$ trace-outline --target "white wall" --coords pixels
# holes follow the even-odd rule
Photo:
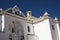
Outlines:
[[[26,21],[13,16],[10,16],[10,15],[5,15],[5,27],[4,27],[4,31],[5,32],[4,35],[6,35],[6,36],[4,36],[4,38],[3,38],[4,40],[9,40],[9,34],[10,34],[10,31],[9,31],[9,24],[13,21],[15,21],[15,20],[21,23],[24,31],[24,37],[26,37],[24,39],[27,40],[27,24]],[[17,39],[17,37],[16,38]],[[4,38],[5,38],[5,39]]]
[[[3,21],[5,21],[5,17],[2,13],[2,20],[1,18],[2,22],[2,33],[4,29],[5,24],[4,26],[5,22]]]
[[[3,29],[4,33],[0,33],[0,39],[3,40],[9,40],[9,33],[10,35],[9,29],[9,25],[11,22],[16,20],[17,21],[21,23],[24,30],[24,34],[25,40],[28,40],[26,39],[30,40],[57,40],[57,34],[58,28],[58,24],[53,23],[52,21],[52,20],[47,19],[41,22],[33,24],[26,23],[26,21],[16,17],[8,15],[4,15],[5,19],[5,23],[4,21],[5,25],[4,23],[5,27],[4,25],[4,31]],[[1,28],[2,24],[1,23],[2,16],[0,16],[1,20],[0,18],[0,30],[3,30]],[[53,32],[51,25],[52,27],[52,23],[54,26],[55,30]],[[30,28],[30,32],[27,31],[27,27],[29,26]],[[30,35],[26,35],[28,34],[36,34],[32,36]],[[18,38],[16,37],[15,37],[16,39]],[[56,26],[57,26],[57,27],[56,28]],[[34,38],[35,38],[36,39],[34,39]]]
[[[0,40],[8,40],[7,38],[8,34],[6,37],[6,33],[3,31],[4,27],[4,15],[0,15],[0,32],[1,30],[0,35]]]
[[[33,27],[34,28],[33,25],[34,24],[27,23],[27,34],[34,34],[34,33],[33,29],[34,31]],[[30,29],[30,32],[28,32],[28,25]]]
[[[59,23],[56,23],[55,26],[56,31],[55,29],[56,37],[55,36],[56,40],[60,40],[59,36],[60,38],[59,34],[60,36],[59,31]]]
[[[39,40],[52,40],[52,37],[50,27],[49,19],[47,19],[43,21],[38,23],[34,24],[34,29],[35,35],[39,37]]]
[[[2,31],[2,15],[0,15],[0,31]]]
[[[60,31],[59,33],[59,40],[60,38]]]
[[[60,33],[59,27],[59,23],[54,24],[56,25],[56,30],[57,34],[56,32],[57,38],[57,40],[60,40],[60,38],[59,34],[60,36],[59,31]]]
[[[55,40],[59,40],[59,32],[58,34],[59,30],[59,24],[54,22],[53,21],[52,17],[50,20],[50,26],[52,35],[52,39]],[[52,26],[53,24],[54,29],[53,31]]]
[[[32,35],[26,35],[28,36],[28,40],[39,40],[38,36]]]

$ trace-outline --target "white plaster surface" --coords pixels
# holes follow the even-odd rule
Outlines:
[[[36,24],[34,24],[34,28],[35,36],[36,34],[39,38],[39,40],[52,40],[52,37],[50,28],[49,19],[47,19],[42,22],[40,22]]]

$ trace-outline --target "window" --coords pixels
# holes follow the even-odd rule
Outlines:
[[[23,37],[22,35],[20,40],[23,40],[24,39],[24,35]]]
[[[28,32],[30,32],[30,27],[28,25]]]
[[[10,39],[12,36],[12,34],[9,34]]]
[[[12,40],[12,38],[9,38],[9,40]]]
[[[54,31],[54,26],[52,24],[52,28]]]
[[[14,24],[14,21],[11,22]]]
[[[12,29],[12,33],[14,33],[15,32],[13,27]]]

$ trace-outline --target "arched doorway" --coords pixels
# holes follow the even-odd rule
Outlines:
[[[23,27],[21,23],[17,21],[12,21],[10,24],[9,28],[10,32],[10,35],[13,35],[10,37],[14,40],[24,40],[24,31]]]

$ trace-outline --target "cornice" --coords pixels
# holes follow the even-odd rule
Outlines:
[[[34,24],[44,21],[45,19],[49,19],[50,18],[47,14],[47,16],[43,16],[43,17],[31,20],[29,20],[25,17],[23,17],[13,14],[3,11],[2,12],[1,10],[0,15],[3,14],[15,17],[19,19],[25,20],[27,23]],[[60,21],[53,20],[54,23],[58,23]]]
[[[59,23],[59,20],[53,20],[54,23]]]
[[[27,18],[23,17],[13,14],[3,11],[1,12],[0,13],[1,14],[12,16],[23,20],[27,20],[25,19]]]
[[[39,19],[39,18],[31,21],[31,20],[28,22],[26,23],[34,24],[44,21],[45,19],[49,19],[51,17],[48,16],[44,16],[46,17],[43,17]]]

